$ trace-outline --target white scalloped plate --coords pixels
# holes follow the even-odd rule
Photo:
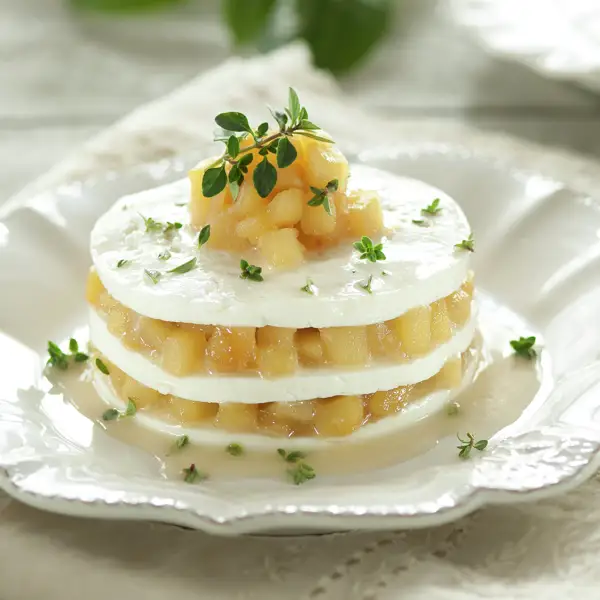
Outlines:
[[[25,202],[11,202],[0,210],[0,486],[16,498],[43,509],[74,515],[160,520],[229,535],[250,532],[422,527],[451,521],[486,503],[517,502],[558,494],[584,481],[600,464],[600,364],[595,363],[600,345],[600,202],[538,172],[521,170],[511,163],[511,144],[500,143],[479,154],[460,146],[424,144],[365,152],[358,159],[391,171],[426,180],[457,197],[471,221],[477,242],[475,260],[478,288],[518,314],[544,337],[543,385],[517,421],[495,433],[487,450],[464,462],[456,457],[455,440],[445,438],[434,450],[395,467],[356,476],[320,477],[298,488],[280,481],[243,479],[192,486],[163,476],[154,457],[119,441],[82,415],[41,375],[47,339],[64,339],[87,322],[82,291],[89,262],[87,246],[90,229],[97,216],[118,196],[179,177],[186,166],[181,162],[168,162],[84,184],[71,185]],[[537,165],[542,155],[533,153]]]
[[[457,22],[472,31],[489,51],[498,56],[521,62],[545,76],[577,82],[596,91],[600,91],[600,3],[595,0],[450,0],[450,9]]]

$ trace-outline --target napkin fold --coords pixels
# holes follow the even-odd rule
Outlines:
[[[577,491],[549,501],[519,506],[487,508],[454,524],[427,530],[401,533],[354,533],[327,536],[217,538],[195,531],[142,522],[99,521],[48,514],[2,498],[0,505],[0,595],[3,600],[105,600],[110,598],[244,600],[351,600],[418,600],[533,599],[600,598],[600,569],[596,568],[600,549],[600,485],[595,479]],[[245,110],[254,121],[265,117],[265,105],[282,106],[286,101],[287,86],[296,87],[312,118],[330,132],[345,150],[356,150],[364,144],[421,141],[477,147],[478,154],[523,156],[528,165],[568,175],[574,186],[585,189],[588,180],[600,181],[599,165],[556,151],[543,152],[525,143],[436,122],[388,122],[353,105],[331,77],[311,67],[308,51],[302,45],[292,45],[272,54],[250,59],[232,59],[163,98],[140,108],[87,143],[84,147],[20,193],[14,202],[64,183],[183,154],[201,157],[211,151],[214,115],[227,109]]]

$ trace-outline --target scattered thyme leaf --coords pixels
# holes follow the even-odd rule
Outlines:
[[[290,476],[292,480],[295,485],[301,485],[307,481],[315,478],[316,474],[313,467],[303,462],[298,462],[294,467],[287,470],[288,475]]]
[[[383,244],[381,243],[374,245],[372,240],[368,236],[363,236],[361,240],[353,243],[353,247],[360,253],[360,260],[367,260],[371,262],[375,262],[379,260],[385,260],[386,257],[382,250]]]
[[[457,402],[452,402],[447,405],[446,411],[448,416],[455,416],[459,413],[460,407],[459,403]]]
[[[146,217],[140,213],[138,213],[143,220],[145,225],[145,231],[148,233],[155,232],[163,230],[163,224],[157,221],[151,217]]]
[[[285,449],[279,448],[277,452],[285,461],[291,463],[295,463],[302,459],[306,458],[306,454],[301,451],[292,451],[288,453]]]
[[[383,276],[389,276],[391,273],[389,271],[383,270],[381,272],[382,277]]]
[[[262,268],[254,265],[250,265],[245,259],[241,259],[240,264],[241,271],[240,278],[244,279],[248,279],[252,281],[258,282],[262,282],[264,279],[262,275]]]
[[[145,274],[152,282],[155,286],[157,284],[161,277],[161,273],[158,271],[145,269],[144,272]]]
[[[125,417],[133,416],[136,414],[137,410],[137,406],[133,397],[128,397],[128,401],[125,412],[124,412],[122,416]]]
[[[466,250],[470,252],[475,252],[473,234],[471,233],[467,239],[463,240],[459,243],[455,244],[455,248],[457,249]]]
[[[211,231],[211,227],[210,224],[206,224],[201,230],[198,237],[198,247],[200,248],[205,244],[207,243],[210,238]]]
[[[530,336],[528,337],[521,337],[517,340],[511,340],[510,344],[514,351],[517,355],[524,358],[531,359],[536,357],[537,353],[534,347],[536,342],[536,336]]]
[[[236,443],[231,443],[226,447],[226,451],[232,456],[237,457],[241,456],[244,452],[243,448],[240,444]]]
[[[103,373],[105,375],[109,375],[109,370],[105,364],[100,358],[96,358],[95,363],[95,364],[99,371]]]
[[[312,207],[323,206],[326,211],[329,215],[332,215],[329,194],[334,192],[338,189],[339,183],[337,179],[333,179],[327,183],[327,185],[323,188],[318,188],[313,186],[309,186],[314,196],[308,201],[308,205]]]
[[[440,200],[441,199],[437,198],[432,201],[432,203],[421,210],[422,214],[430,215],[434,216],[438,214],[442,210],[439,206],[440,204]]]
[[[197,258],[193,256],[193,258],[178,266],[166,272],[176,274],[184,274],[192,270],[196,267],[197,262]]]
[[[458,433],[457,438],[462,444],[456,447],[460,450],[459,451],[458,457],[465,459],[469,457],[473,448],[477,449],[479,451],[484,451],[488,444],[488,440],[483,439],[477,441],[474,435],[468,432],[466,434],[467,439],[462,439]]]
[[[166,261],[170,259],[171,257],[171,252],[167,249],[158,254],[158,259],[161,260]]]
[[[311,278],[307,278],[307,280],[306,285],[300,288],[300,290],[311,295],[315,295],[315,288],[314,283]]]
[[[57,344],[51,341],[48,341],[47,349],[49,357],[47,361],[48,365],[55,367],[61,370],[67,370],[71,360],[77,363],[81,363],[87,361],[89,357],[87,354],[79,351],[79,345],[76,339],[70,337],[69,344],[69,354],[63,352]]]
[[[61,370],[65,370],[68,369],[68,355],[63,352],[58,345],[51,341],[48,341],[48,345],[47,348],[49,356],[47,363],[49,365],[57,368]]]
[[[178,222],[167,222],[164,228],[163,232],[165,235],[169,235],[182,228],[183,227],[182,223]]]
[[[180,450],[182,449],[190,443],[189,436],[184,434],[184,435],[178,437],[174,445],[176,450]]]
[[[182,472],[184,476],[183,480],[187,483],[193,484],[194,483],[208,479],[208,475],[198,470],[195,464],[193,463],[188,467],[183,469]]]
[[[118,410],[114,408],[110,408],[105,411],[102,415],[102,420],[105,421],[111,421],[116,420],[119,418],[120,414],[119,410]]]
[[[421,226],[427,226],[428,222],[424,219],[414,219],[413,218],[412,223]]]
[[[125,259],[121,259],[117,262],[116,266],[117,268],[121,268],[125,266],[131,262],[130,260]]]
[[[366,291],[369,295],[373,293],[371,288],[373,277],[373,275],[370,275],[366,283],[359,283],[359,287]]]

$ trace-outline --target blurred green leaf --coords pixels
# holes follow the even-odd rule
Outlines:
[[[295,0],[299,18],[299,36],[307,40],[312,50],[315,62],[318,67],[325,68],[337,73],[347,70],[367,54],[385,32],[392,12],[391,0]]]
[[[77,8],[116,12],[133,12],[166,7],[170,5],[180,4],[188,0],[69,0],[72,5]]]
[[[223,13],[227,23],[233,35],[236,44],[245,44],[253,41],[262,34],[266,27],[269,15],[277,0],[223,0]]]

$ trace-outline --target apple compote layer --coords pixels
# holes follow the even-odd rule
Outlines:
[[[210,427],[227,432],[260,434],[278,437],[339,437],[349,435],[365,425],[399,413],[410,404],[434,392],[455,389],[461,386],[469,350],[461,355],[448,359],[440,371],[427,380],[413,385],[401,386],[388,391],[380,391],[372,394],[340,396],[295,402],[274,402],[257,404],[239,403],[217,403],[190,401],[171,395],[164,395],[138,382],[113,365],[106,357],[101,357],[107,367],[114,392],[125,404],[130,399],[135,402],[137,410],[158,418],[168,423],[190,427]]]
[[[377,360],[407,361],[424,356],[453,337],[454,333],[468,322],[471,314],[473,284],[471,278],[452,294],[429,305],[414,308],[395,319],[367,326],[293,329],[267,326],[259,328],[214,326],[169,322],[145,317],[120,304],[107,292],[93,269],[88,278],[86,293],[87,300],[107,323],[107,329],[128,348],[144,355],[172,375],[185,376],[193,374],[255,373],[268,378],[294,374],[300,367],[357,367],[366,366]]]

